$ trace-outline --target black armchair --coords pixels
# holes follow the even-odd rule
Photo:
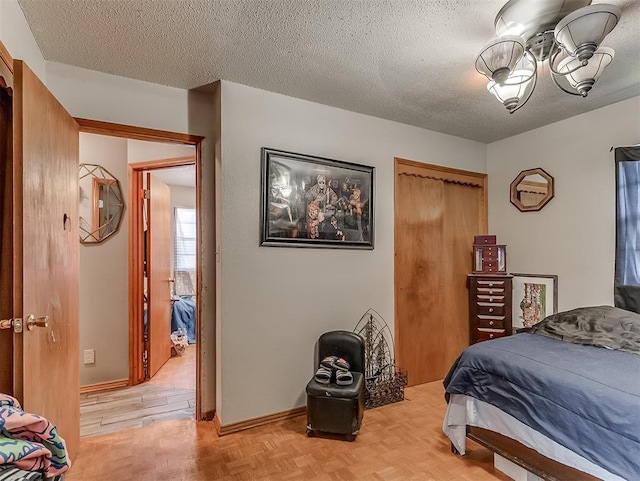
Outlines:
[[[323,359],[329,356],[337,356],[346,360],[350,365],[350,371],[353,377],[353,382],[348,385],[336,385],[334,372],[329,383],[320,383],[313,377],[306,386],[307,402],[307,436],[313,436],[316,431],[340,434],[344,434],[349,441],[354,440],[360,428],[364,412],[365,396],[364,368],[365,360],[365,346],[364,341],[360,335],[347,331],[331,331],[321,335],[318,341],[316,356],[316,368]]]

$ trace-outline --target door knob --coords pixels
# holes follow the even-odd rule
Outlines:
[[[14,319],[4,319],[0,320],[0,329],[9,329],[13,328],[15,333],[21,333],[23,328],[23,323],[22,318],[16,318]]]
[[[32,314],[30,314],[27,319],[27,330],[31,330],[35,327],[42,327],[46,328],[49,326],[48,322],[49,320],[48,316],[44,316],[38,317]]]

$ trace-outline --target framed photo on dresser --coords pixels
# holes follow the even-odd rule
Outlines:
[[[514,330],[531,327],[550,315],[558,312],[557,302],[558,282],[558,275],[511,273],[513,275],[512,284],[512,325]]]

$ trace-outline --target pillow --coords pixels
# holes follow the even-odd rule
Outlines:
[[[535,325],[523,331],[528,333],[541,335],[579,344],[590,345],[640,354],[640,314],[610,306],[592,306],[579,308],[550,315]]]

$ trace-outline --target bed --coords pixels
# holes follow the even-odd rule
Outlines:
[[[179,297],[172,301],[171,326],[171,332],[174,332],[180,328],[182,328],[186,331],[189,344],[194,344],[196,341],[196,304],[191,296],[182,296],[184,297]]]
[[[550,316],[531,328],[515,335],[475,344],[466,349],[454,364],[444,381],[448,404],[442,428],[451,441],[454,452],[465,454],[467,437],[472,438],[544,479],[569,479],[640,480],[640,315],[609,306],[599,306],[571,310]],[[526,459],[533,456],[541,459]]]

